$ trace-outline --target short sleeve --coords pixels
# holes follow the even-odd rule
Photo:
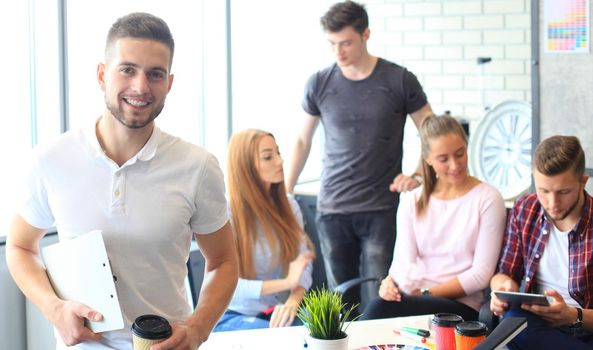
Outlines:
[[[195,200],[196,212],[192,218],[191,223],[192,231],[199,234],[206,234],[215,232],[224,226],[228,222],[227,203],[225,196],[225,191],[224,178],[222,172],[216,159],[213,155],[208,154],[201,172]]]
[[[304,97],[302,103],[302,107],[305,112],[313,116],[317,116],[321,115],[321,111],[319,109],[316,97],[317,95],[317,87],[318,73],[312,75],[308,80],[305,87]]]
[[[31,160],[27,169],[24,174],[23,179],[18,185],[19,189],[16,201],[16,211],[26,222],[35,227],[44,229],[53,226],[55,220],[49,205],[46,185],[42,178],[43,171],[41,168],[39,160],[39,154],[36,150],[32,155]]]
[[[405,70],[404,73],[404,88],[406,101],[407,111],[406,109],[407,114],[413,113],[419,110],[427,104],[428,102],[426,95],[420,83],[417,78],[411,71]]]

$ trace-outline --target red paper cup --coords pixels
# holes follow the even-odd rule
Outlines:
[[[434,315],[432,322],[432,330],[434,331],[436,350],[456,350],[455,331],[454,333],[455,326],[463,322],[463,318],[457,315],[448,313],[439,313]]]

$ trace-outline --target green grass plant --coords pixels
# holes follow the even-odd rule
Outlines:
[[[313,290],[306,294],[298,309],[297,316],[308,330],[311,337],[319,339],[340,339],[346,337],[345,321],[349,319],[352,312],[359,304],[354,305],[346,310],[346,304],[342,302],[342,296],[340,293],[331,291],[323,287]],[[352,321],[360,317],[356,316]]]

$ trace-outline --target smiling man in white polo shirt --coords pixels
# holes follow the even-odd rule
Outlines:
[[[6,247],[9,268],[18,286],[55,326],[59,350],[71,345],[76,349],[132,349],[130,327],[135,318],[143,314],[158,314],[174,324],[171,338],[151,349],[195,349],[205,341],[220,316],[227,307],[237,282],[236,254],[227,215],[223,177],[216,159],[205,150],[159,130],[153,120],[160,114],[174,78],[170,72],[174,49],[173,38],[166,23],[158,17],[143,13],[134,13],[118,19],[109,31],[104,60],[97,68],[98,83],[105,95],[106,108],[98,119],[86,129],[67,132],[55,141],[36,150],[24,193],[24,200],[11,226]],[[75,301],[61,300],[56,296],[39,261],[39,241],[51,226],[57,227],[60,240],[67,240],[96,229],[102,230],[113,273],[117,278],[117,289],[125,323],[124,330],[95,334],[84,326],[84,319],[100,321],[102,314]],[[193,313],[187,301],[184,282],[192,232],[206,260],[206,273],[198,305]]]

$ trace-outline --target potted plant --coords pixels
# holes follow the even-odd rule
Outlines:
[[[326,349],[338,350],[347,349],[348,343],[348,335],[345,333],[348,326],[344,323],[349,319],[351,313],[359,304],[353,305],[348,309],[346,309],[346,304],[342,302],[342,294],[322,288],[310,291],[303,299],[298,309],[297,316],[302,322],[309,333],[309,338],[308,345],[311,350]],[[358,316],[351,320],[353,321],[360,316]]]

